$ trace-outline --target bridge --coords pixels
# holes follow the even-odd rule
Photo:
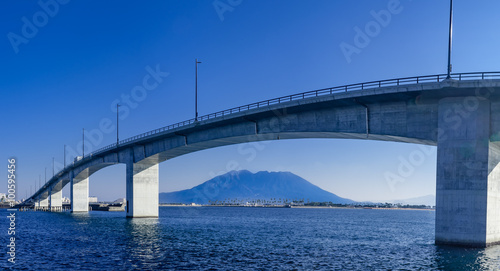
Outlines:
[[[35,204],[39,208],[58,211],[62,206],[61,196],[63,187],[70,184],[71,212],[88,212],[89,177],[100,169],[117,164],[126,164],[126,217],[158,217],[159,163],[185,154],[216,147],[255,141],[307,138],[341,138],[405,142],[437,146],[437,190],[435,238],[437,244],[483,247],[500,243],[500,125],[500,72],[454,73],[449,80],[445,74],[376,81],[315,90],[254,103],[218,112],[181,122],[132,137],[90,153],[61,170],[42,187],[26,200],[24,204]]]

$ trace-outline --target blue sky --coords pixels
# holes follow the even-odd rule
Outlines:
[[[80,152],[82,127],[88,131],[99,130],[101,122],[108,123],[111,129],[85,143],[96,149],[116,141],[114,105],[135,94],[135,100],[121,109],[120,139],[191,118],[194,114],[194,58],[200,59],[199,74],[199,111],[201,115],[257,101],[314,89],[373,80],[442,73],[446,73],[449,2],[440,0],[328,1],[263,1],[236,0],[204,1],[41,1],[45,6],[33,1],[10,1],[3,2],[0,45],[1,57],[0,73],[1,109],[0,155],[7,171],[7,157],[18,158],[18,196],[23,198],[41,177],[43,183],[45,167],[48,176],[52,176],[52,156],[58,164],[63,164],[63,145],[68,145],[68,162],[72,160],[71,153]],[[166,192],[189,188],[236,167],[251,170],[284,170],[292,172],[331,192],[356,200],[383,200],[414,197],[435,193],[435,148],[423,148],[416,145],[373,141],[312,139],[261,143],[224,147],[186,155],[160,164],[160,192]],[[498,32],[500,3],[496,1],[455,1],[454,17],[453,72],[499,71],[500,56],[497,52],[500,42]],[[90,178],[90,193],[105,201],[125,196],[125,165],[118,165],[101,170]],[[374,14],[393,12],[372,34],[357,51],[347,58],[341,49],[341,44],[355,45],[356,27],[364,31],[376,21]],[[394,172],[414,154],[425,158],[392,187],[387,182],[386,173]],[[141,84],[151,68],[166,73],[145,95],[139,96],[133,89]],[[1,174],[3,182],[0,192],[6,192],[6,174]],[[255,155],[251,157],[241,149],[255,149]],[[67,187],[63,196],[70,196]]]

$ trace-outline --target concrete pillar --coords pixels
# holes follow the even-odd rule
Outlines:
[[[490,142],[490,101],[473,97],[456,97],[443,99],[439,102],[438,115],[437,174],[435,244],[443,244],[478,247],[483,247],[500,242],[500,176],[499,159],[500,149],[497,143]]]
[[[159,189],[159,176],[158,163],[142,161],[138,163],[133,163],[133,156],[126,165],[126,211],[126,216],[135,218],[140,217],[158,217]]]
[[[71,172],[70,177],[70,192],[71,208],[71,212],[88,212],[89,208],[89,203],[88,199],[89,195],[89,179],[88,174],[85,174],[85,172],[80,173],[79,176],[74,176],[74,172]]]
[[[48,209],[49,204],[49,200],[47,196],[46,198],[42,199],[41,197],[39,200],[39,208],[40,210],[44,210]]]
[[[50,211],[61,211],[62,209],[62,181],[59,181],[58,183],[54,185],[49,188],[49,205]]]

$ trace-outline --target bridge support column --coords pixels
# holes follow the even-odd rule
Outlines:
[[[71,172],[70,177],[70,192],[71,208],[71,212],[88,212],[89,208],[89,203],[88,199],[89,195],[89,187],[88,185],[89,181],[89,177],[75,177],[73,172]]]
[[[39,205],[39,210],[44,210],[48,209],[49,203],[49,199],[47,198],[43,199],[39,199],[39,202],[38,207]]]
[[[144,217],[158,217],[159,189],[159,176],[158,163],[142,161],[138,163],[133,163],[132,157],[126,166],[126,216],[131,218]]]
[[[500,152],[500,146],[496,143],[490,142],[490,101],[469,97],[444,98],[439,102],[438,113],[437,175],[435,239],[436,244],[442,244],[477,247],[484,247],[500,242],[500,168],[499,164]]]
[[[49,205],[50,211],[62,211],[62,186],[61,182],[60,182],[55,185],[49,188]]]

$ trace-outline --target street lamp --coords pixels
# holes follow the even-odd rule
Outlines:
[[[197,103],[198,97],[197,85],[198,69],[198,64],[202,62],[197,61],[199,60],[197,59],[195,59],[195,119],[197,122],[198,118],[198,111],[197,106],[198,108],[198,101]]]
[[[452,28],[453,10],[453,0],[450,0],[450,7],[449,26],[449,34],[448,53],[448,66],[447,79],[451,79],[451,72],[452,68],[451,63],[451,59],[452,41]]]
[[[84,157],[84,142],[85,140],[84,135],[84,131],[85,131],[83,127],[82,131],[83,129],[82,136],[82,141],[83,139],[82,148],[82,160]]]
[[[64,169],[66,166],[66,145],[64,145],[64,164],[63,162],[64,165]]]
[[[117,137],[116,144],[118,148],[119,140],[119,109],[120,105],[119,104],[115,105],[117,106]]]

